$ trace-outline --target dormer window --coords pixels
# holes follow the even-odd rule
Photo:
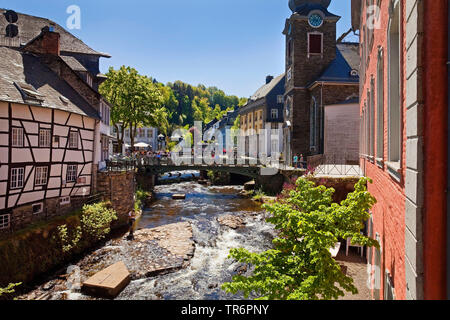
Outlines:
[[[41,104],[44,100],[45,96],[39,93],[32,85],[24,83],[14,83],[15,85],[22,95],[24,101],[30,101],[32,102]]]

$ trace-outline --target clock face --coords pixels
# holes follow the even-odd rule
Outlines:
[[[310,25],[315,28],[321,27],[323,23],[323,19],[321,15],[319,14],[311,14],[308,20]]]

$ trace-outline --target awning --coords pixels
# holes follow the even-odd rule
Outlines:
[[[147,144],[142,142],[141,143],[137,143],[133,146],[135,147],[140,148],[145,148],[149,147],[149,144]]]

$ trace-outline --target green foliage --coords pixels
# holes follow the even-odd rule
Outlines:
[[[208,173],[207,174],[208,178],[214,186],[215,185],[226,185],[230,183],[230,174],[226,172],[218,172],[210,170],[206,172]]]
[[[150,195],[150,192],[142,190],[143,189],[139,189],[136,191],[135,206],[135,210],[136,212],[140,210],[143,204]]]
[[[116,212],[111,208],[109,203],[102,202],[90,205],[84,205],[79,220],[79,224],[75,226],[69,226],[66,224],[61,225],[56,228],[56,232],[53,236],[54,241],[60,244],[63,252],[68,253],[78,249],[83,246],[82,241],[83,240],[90,243],[99,241],[105,238],[110,232],[111,223],[118,218]]]
[[[333,203],[332,198],[334,191],[323,186],[315,187],[315,183],[301,178],[296,181],[296,188],[290,191],[289,197],[282,199],[275,203],[262,206],[271,214],[267,221],[273,224],[279,232],[279,237],[273,240],[274,249],[261,253],[252,253],[244,249],[232,249],[229,258],[254,266],[253,276],[247,277],[239,275],[233,277],[233,282],[223,284],[222,289],[231,293],[243,292],[247,299],[252,293],[261,299],[278,300],[301,300],[336,299],[344,295],[346,291],[356,294],[357,290],[352,279],[343,273],[339,264],[333,259],[329,250],[342,239],[352,238],[352,243],[372,247],[379,247],[378,242],[360,234],[365,222],[370,218],[368,211],[376,202],[375,198],[366,190],[369,179],[363,178],[355,185],[355,192],[348,195],[347,199],[339,204]]]
[[[21,285],[22,283],[14,283],[10,284],[5,288],[0,288],[0,296],[2,296],[4,294],[10,294],[15,292],[14,288]]]
[[[257,190],[253,193],[253,197],[251,198],[255,201],[258,201],[262,199],[262,198],[266,196],[266,194],[260,189],[258,190]]]
[[[169,125],[167,119],[168,113],[164,103],[168,103],[171,108],[176,100],[171,93],[163,90],[150,78],[139,74],[137,70],[133,68],[122,66],[118,71],[111,67],[106,75],[108,79],[100,86],[99,91],[112,105],[110,114],[112,123],[118,131],[120,123],[122,129],[118,136],[119,144],[123,144],[125,129],[130,128],[131,145],[133,146],[136,135],[137,129],[141,127],[149,126],[157,128],[162,132],[166,132]]]
[[[83,212],[80,219],[82,232],[84,237],[91,240],[98,241],[104,239],[110,232],[111,223],[118,218],[116,213],[111,207],[110,209],[110,204],[102,202],[90,205],[83,206]]]
[[[70,252],[72,249],[76,248],[79,243],[80,240],[82,235],[82,231],[80,226],[78,226],[71,232],[70,233],[66,224],[62,225],[57,227],[57,235],[55,236],[60,242],[64,253]]]

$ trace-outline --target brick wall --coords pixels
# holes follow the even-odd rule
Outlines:
[[[398,177],[393,176],[389,171],[387,163],[388,145],[388,127],[389,123],[388,112],[388,56],[388,43],[387,34],[389,19],[389,9],[390,1],[381,1],[380,28],[374,30],[373,46],[367,46],[370,50],[366,61],[362,57],[362,69],[360,73],[365,76],[361,79],[362,87],[360,101],[360,109],[361,115],[365,102],[370,100],[367,94],[371,87],[371,79],[374,78],[376,83],[377,75],[378,49],[383,48],[384,68],[384,130],[383,135],[384,155],[375,154],[375,158],[382,158],[381,162],[376,161],[363,157],[361,163],[365,171],[365,175],[373,180],[373,184],[369,185],[368,191],[377,199],[377,203],[372,210],[374,233],[379,235],[381,240],[381,283],[380,298],[383,299],[384,281],[386,270],[391,275],[396,299],[402,300],[407,298],[406,291],[407,286],[405,268],[405,205],[406,201],[405,190],[406,162],[406,143],[402,143],[401,162],[401,167]],[[403,106],[405,102],[405,65],[405,50],[400,64],[403,64],[400,78],[402,79],[400,100]],[[406,142],[406,108],[403,107],[401,139]],[[403,31],[405,26],[404,2],[402,3],[400,23]],[[362,26],[366,24],[365,10],[363,7]],[[373,145],[377,146],[377,135],[375,134]],[[403,38],[402,50],[405,48],[405,36]],[[376,110],[374,122],[376,129],[377,117]],[[361,30],[361,39],[365,39],[363,30]],[[377,97],[377,88],[375,87],[374,97]]]

